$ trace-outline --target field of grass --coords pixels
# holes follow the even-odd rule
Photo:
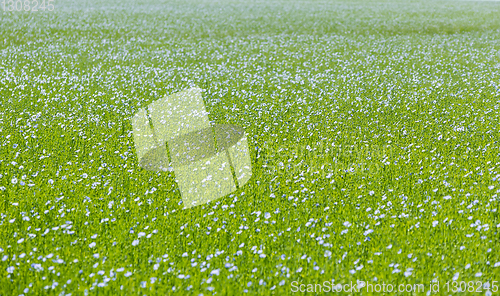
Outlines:
[[[500,101],[500,2],[488,1],[188,1],[55,0],[54,12],[0,12],[0,295],[195,295],[292,295],[299,284],[348,284],[361,281],[373,284],[424,284],[426,295],[432,282],[441,288],[431,294],[452,294],[453,282],[469,286],[461,295],[498,294],[493,287],[500,286]],[[195,86],[201,87],[210,120],[218,124],[233,124],[245,128],[251,150],[253,176],[247,184],[230,195],[201,206],[184,210],[173,173],[145,171],[138,166],[130,119],[140,109],[162,97]],[[360,295],[381,294],[361,289]],[[412,295],[394,290],[390,295]]]

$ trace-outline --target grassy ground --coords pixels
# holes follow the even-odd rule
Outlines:
[[[500,284],[500,219],[499,212],[500,148],[498,123],[500,118],[500,2],[368,1],[221,1],[217,2],[117,1],[55,1],[55,11],[30,13],[0,11],[0,295],[120,294],[139,295],[192,295],[290,294],[302,284],[347,284],[358,281],[394,286],[395,295],[399,284],[425,284],[422,295],[430,291],[430,283],[439,284],[441,295],[458,285],[488,295]],[[245,128],[252,152],[253,178],[235,193],[200,207],[184,210],[172,174],[146,172],[137,166],[130,119],[136,111],[159,98],[193,86],[201,86],[210,119],[216,123],[237,125]],[[363,288],[362,295],[377,294]]]

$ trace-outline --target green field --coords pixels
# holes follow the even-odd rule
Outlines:
[[[424,284],[425,291],[411,293],[386,290],[386,295],[496,295],[500,286],[500,1],[188,1],[80,1],[54,0],[55,11],[21,12],[0,12],[0,295],[251,295],[294,295],[300,284],[343,285],[361,281],[376,285]],[[201,88],[210,120],[218,124],[233,124],[246,129],[253,167],[250,181],[232,194],[204,205],[185,210],[172,172],[149,172],[138,167],[130,119],[138,110],[163,97],[196,86]],[[336,294],[379,295],[364,288]],[[452,293],[460,283],[466,292]],[[441,290],[430,292],[431,282]]]

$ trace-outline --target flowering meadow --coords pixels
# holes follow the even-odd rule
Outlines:
[[[0,295],[288,295],[298,291],[293,286],[329,282],[332,286],[363,282],[393,284],[425,284],[425,294],[444,295],[446,282],[474,283],[474,292],[466,287],[459,295],[495,295],[494,285],[500,285],[500,1],[278,1],[54,0],[54,11],[36,12],[0,11]],[[193,87],[199,87],[212,124],[231,124],[244,128],[251,152],[252,178],[234,193],[200,206],[184,209],[173,172],[150,172],[139,167],[134,144],[131,120],[136,111],[163,97]],[[373,295],[378,293],[360,290],[343,294]],[[442,286],[439,292],[427,289],[432,282]],[[408,295],[412,293],[394,292],[386,295]]]

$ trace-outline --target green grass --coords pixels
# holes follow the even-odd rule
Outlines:
[[[56,1],[53,13],[0,12],[0,295],[55,295],[66,294],[191,295],[292,294],[294,282],[305,284],[368,282],[372,284],[424,284],[426,293],[432,280],[438,281],[444,295],[446,281],[486,282],[500,286],[500,212],[500,135],[500,2],[472,1],[398,1],[386,2],[364,1],[202,1],[194,2],[140,1]],[[173,174],[148,172],[137,166],[130,119],[137,110],[162,97],[194,86],[200,86],[212,122],[244,127],[252,153],[253,179],[230,196],[184,211]]]

